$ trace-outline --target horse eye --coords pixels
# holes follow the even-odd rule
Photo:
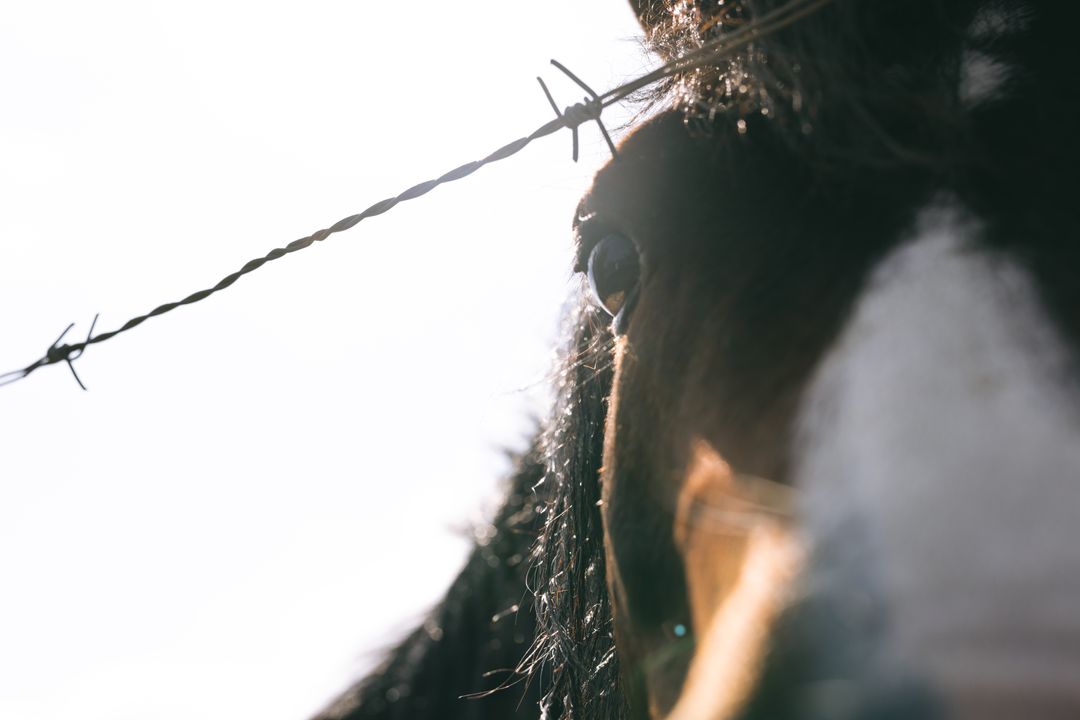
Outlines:
[[[588,280],[594,297],[598,304],[614,317],[618,318],[621,312],[631,304],[636,295],[640,272],[640,263],[637,249],[634,243],[625,236],[617,234],[608,234],[601,239],[592,250],[588,259]]]

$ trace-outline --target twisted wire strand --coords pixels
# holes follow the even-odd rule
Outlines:
[[[582,123],[595,121],[614,156],[616,150],[600,117],[604,109],[663,79],[713,63],[736,52],[757,40],[782,29],[829,4],[835,0],[791,0],[756,20],[708,42],[696,49],[601,95],[597,95],[584,82],[555,60],[550,62],[591,96],[583,102],[572,105],[560,112],[542,80],[538,79],[557,116],[526,136],[508,143],[481,159],[463,164],[434,179],[417,184],[395,196],[377,202],[361,212],[344,218],[331,225],[249,261],[238,270],[224,277],[214,286],[191,294],[181,300],[160,305],[149,312],[132,318],[116,329],[93,336],[93,324],[85,341],[69,344],[59,344],[73,325],[69,326],[39,359],[23,368],[0,374],[0,387],[19,381],[44,366],[65,362],[81,387],[86,389],[72,365],[90,345],[103,342],[134,328],[151,318],[162,315],[182,306],[199,302],[231,286],[244,275],[253,272],[269,262],[304,249],[335,234],[352,228],[364,219],[385,213],[402,202],[418,198],[446,183],[461,180],[487,165],[504,160],[518,153],[535,140],[545,137],[563,129],[571,130],[573,137],[573,159],[577,161],[578,149],[577,129]]]

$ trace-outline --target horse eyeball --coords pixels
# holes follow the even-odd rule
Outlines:
[[[625,236],[613,233],[605,236],[595,245],[588,258],[588,279],[595,301],[613,317],[617,317],[636,292],[640,274],[640,261],[636,245]]]

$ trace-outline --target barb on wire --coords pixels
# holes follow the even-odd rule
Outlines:
[[[724,34],[642,76],[600,95],[558,61],[550,62],[588,94],[584,101],[560,111],[545,83],[538,79],[548,101],[557,116],[526,136],[506,144],[482,159],[464,164],[436,178],[416,185],[395,196],[375,203],[361,212],[342,219],[330,226],[252,260],[211,287],[194,293],[181,300],[161,305],[147,313],[130,319],[118,329],[94,335],[96,316],[85,341],[69,345],[60,342],[73,325],[68,326],[41,358],[23,368],[0,375],[0,387],[16,382],[45,366],[65,362],[80,386],[86,390],[72,363],[81,357],[87,347],[108,340],[137,326],[149,319],[202,300],[232,285],[241,277],[258,269],[269,262],[306,248],[336,233],[350,229],[364,219],[385,213],[402,202],[419,198],[442,184],[463,179],[487,165],[504,160],[519,152],[534,141],[565,128],[571,130],[573,141],[573,160],[578,160],[578,126],[595,120],[614,157],[617,151],[600,117],[604,109],[663,79],[711,64],[734,53],[759,39],[782,29],[830,4],[834,0],[788,0],[790,1],[729,33]]]
[[[98,341],[91,336],[100,314],[96,314],[92,322],[85,341],[71,345],[66,344],[60,345],[61,341],[74,326],[74,323],[69,324],[56,340],[51,344],[42,358],[25,368],[0,375],[0,387],[22,379],[40,367],[61,362],[66,362],[75,380],[84,391],[88,390],[74,368],[74,361],[81,357],[87,345]]]
[[[568,107],[561,111],[544,81],[541,77],[536,77],[549,103],[559,118],[567,117],[572,123],[568,125],[572,134],[572,160],[577,163],[579,156],[579,146],[578,125],[591,120],[596,122],[603,137],[606,142],[613,157],[617,157],[617,152],[614,144],[601,118],[602,111],[605,107],[600,98],[591,88],[567,68],[556,60],[549,61],[592,97],[585,97],[584,102]]]

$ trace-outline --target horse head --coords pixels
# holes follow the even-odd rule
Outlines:
[[[597,305],[611,316],[614,377],[607,408],[600,479],[607,577],[623,681],[633,717],[703,718],[1068,717],[1079,712],[1080,618],[1080,557],[1072,551],[1080,508],[1080,397],[1076,395],[1077,282],[1068,275],[1078,259],[1074,132],[1079,100],[1066,81],[1075,64],[1062,54],[1074,11],[1037,2],[824,3],[787,27],[768,29],[779,2],[630,2],[655,47],[676,54],[759,24],[753,44],[707,69],[687,72],[665,88],[672,105],[629,136],[575,213],[579,271],[587,277]]]

